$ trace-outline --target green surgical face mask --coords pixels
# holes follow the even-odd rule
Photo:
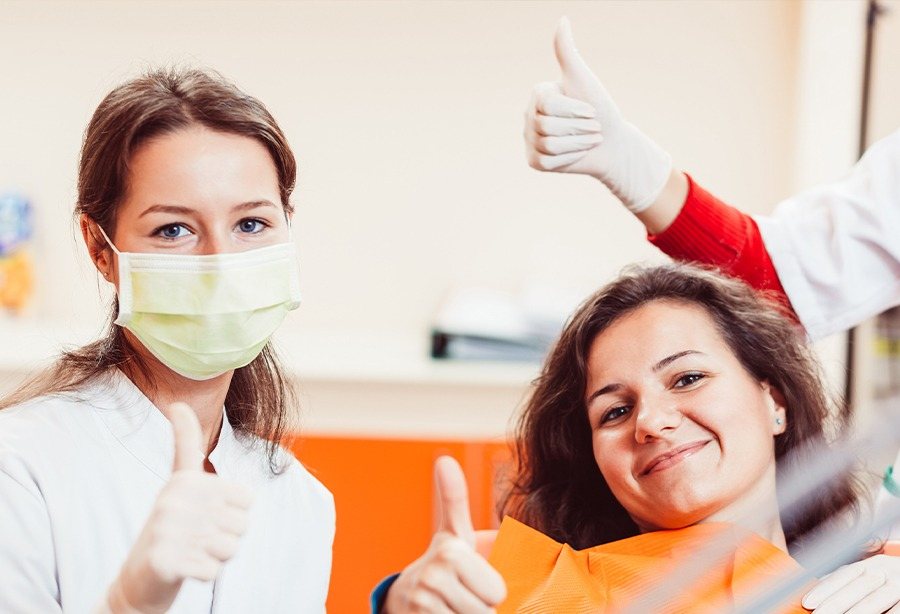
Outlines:
[[[194,380],[205,380],[248,364],[257,357],[289,311],[296,309],[300,303],[298,259],[293,241],[237,253],[202,255],[120,252],[102,230],[104,236],[118,258],[119,286],[118,290],[119,314],[114,323],[131,331],[150,352],[173,371]]]

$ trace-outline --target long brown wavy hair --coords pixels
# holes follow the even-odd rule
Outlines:
[[[517,473],[510,490],[500,502],[499,512],[516,518],[558,540],[580,549],[637,535],[640,530],[613,495],[597,467],[592,446],[592,435],[585,403],[589,349],[595,338],[622,316],[650,302],[661,300],[700,306],[713,318],[718,330],[744,368],[758,381],[767,381],[783,394],[788,414],[786,431],[774,440],[778,476],[811,461],[812,450],[828,444],[830,434],[844,431],[849,415],[847,409],[828,402],[815,360],[799,327],[782,314],[777,303],[756,293],[743,283],[706,269],[684,264],[671,264],[631,269],[587,299],[569,321],[545,363],[534,390],[518,423],[515,450]],[[859,486],[855,476],[846,473],[819,490],[803,509],[782,519],[788,546],[798,545],[802,538],[824,522],[857,513]]]
[[[161,69],[148,72],[115,88],[99,104],[84,134],[78,176],[78,197],[74,213],[77,220],[86,215],[111,237],[115,234],[118,208],[128,188],[129,162],[140,146],[150,139],[198,125],[219,131],[252,138],[267,147],[277,171],[281,202],[286,215],[294,211],[289,199],[295,185],[297,164],[285,135],[264,105],[217,74],[196,69]],[[266,441],[271,470],[278,472],[277,449],[285,434],[290,409],[297,401],[272,346],[268,343],[260,355],[248,365],[235,370],[225,400],[229,421],[238,433],[257,435]],[[75,391],[119,367],[125,372],[144,375],[141,379],[152,385],[148,370],[119,327],[112,324],[118,313],[118,302],[114,300],[106,333],[99,341],[64,353],[48,370],[30,379],[10,395],[0,401],[0,410],[43,395]]]

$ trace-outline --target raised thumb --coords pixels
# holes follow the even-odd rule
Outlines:
[[[436,490],[441,508],[441,530],[462,539],[474,548],[475,542],[475,534],[472,524],[470,513],[466,481],[462,468],[456,460],[449,456],[441,456],[436,460],[434,468]]]
[[[564,94],[571,97],[580,98],[587,86],[597,79],[576,48],[570,22],[567,17],[562,17],[558,24],[554,41],[555,54],[561,69]]]
[[[202,432],[197,416],[193,409],[184,402],[176,402],[169,407],[169,419],[172,426],[174,438],[174,450],[173,471],[203,471]]]

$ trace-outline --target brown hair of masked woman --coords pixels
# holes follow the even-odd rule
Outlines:
[[[85,215],[101,226],[110,238],[115,234],[117,210],[128,188],[129,161],[140,146],[150,139],[197,125],[258,140],[268,149],[277,170],[281,200],[286,214],[294,211],[289,201],[296,179],[296,161],[284,134],[264,105],[215,73],[192,69],[161,69],[148,72],[115,88],[103,100],[94,113],[84,135],[79,168],[76,218]],[[278,443],[284,437],[288,414],[296,399],[271,346],[267,344],[260,355],[248,365],[235,371],[225,401],[229,421],[239,433],[251,433],[267,439],[270,464],[277,473],[276,452]],[[114,301],[106,334],[98,341],[65,353],[45,372],[37,375],[0,403],[0,409],[46,394],[75,391],[96,378],[109,375],[115,367],[152,385],[140,357],[130,346],[121,328],[112,324],[118,313],[118,302]],[[106,242],[98,236],[98,245]]]
[[[774,439],[778,475],[807,462],[815,446],[827,445],[829,432],[842,432],[848,423],[848,412],[844,407],[834,412],[824,392],[818,367],[800,329],[782,314],[776,302],[763,298],[743,283],[702,268],[678,263],[654,267],[631,269],[587,299],[574,314],[546,360],[534,390],[518,423],[516,440],[517,478],[499,506],[500,513],[510,515],[577,549],[638,535],[638,528],[610,491],[595,462],[585,400],[589,351],[593,340],[619,318],[650,301],[662,300],[702,306],[710,314],[723,338],[746,370],[758,381],[767,381],[784,396],[787,410],[786,431]],[[817,491],[813,502],[783,520],[788,547],[802,546],[802,537],[823,522],[844,520],[846,512],[857,513],[859,486],[853,475],[843,475]]]

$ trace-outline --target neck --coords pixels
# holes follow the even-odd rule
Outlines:
[[[740,526],[751,531],[764,538],[783,551],[788,552],[784,531],[781,523],[775,485],[775,466],[773,461],[771,466],[761,478],[737,501],[705,518],[702,522],[726,522]]]
[[[129,331],[125,330],[125,334],[131,349],[141,357],[143,370],[128,364],[122,366],[122,370],[151,402],[168,418],[170,406],[176,402],[186,403],[195,411],[202,429],[207,455],[215,448],[223,419],[223,407],[233,373],[229,371],[219,376],[203,381],[192,380],[174,372],[149,353]]]

